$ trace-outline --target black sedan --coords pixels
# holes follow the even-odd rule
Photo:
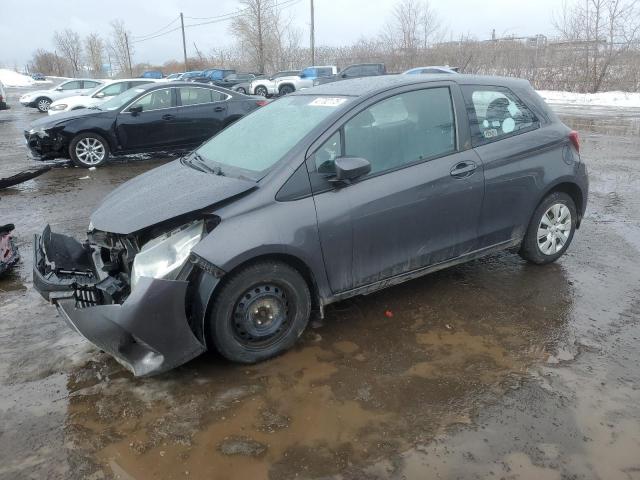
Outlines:
[[[184,150],[197,146],[236,120],[266,103],[263,98],[249,96],[214,86],[182,83],[154,83],[129,90],[95,107],[60,114],[35,121],[25,135],[28,147],[37,159],[70,158],[78,166],[87,168],[102,165],[111,156],[153,151]]]

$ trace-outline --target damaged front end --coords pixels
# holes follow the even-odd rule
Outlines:
[[[192,224],[141,244],[143,240],[135,237],[95,231],[89,233],[87,242],[81,243],[69,236],[53,233],[49,226],[34,238],[34,285],[44,298],[55,304],[66,322],[75,330],[98,347],[111,355],[136,376],[147,376],[167,371],[188,361],[206,350],[203,331],[203,323],[208,301],[221,273],[214,274],[198,266],[199,262],[189,255],[191,246],[176,243]],[[173,270],[168,260],[156,260],[159,266],[136,261],[136,257],[153,257],[153,248],[158,249],[168,238],[179,247],[190,247],[186,256],[174,256]]]

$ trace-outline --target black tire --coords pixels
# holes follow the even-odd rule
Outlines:
[[[289,85],[284,85],[280,87],[279,90],[280,95],[286,95],[294,92],[295,90],[295,88],[293,86]]]
[[[35,101],[36,107],[40,112],[45,113],[48,111],[50,106],[52,102],[50,98],[44,97],[40,97]]]
[[[255,88],[255,95],[262,96],[266,98],[268,95],[268,91],[266,87],[261,85],[259,85],[259,86]]]
[[[538,206],[532,216],[519,252],[520,256],[531,263],[542,265],[554,262],[563,255],[571,244],[576,228],[578,217],[575,203],[569,195],[563,192],[554,192],[547,196]],[[553,223],[553,218],[548,216],[550,209],[556,205],[565,206],[569,211],[570,226],[565,230],[558,227],[551,232],[551,227],[541,225],[545,215],[547,223]],[[554,253],[547,253],[543,251],[545,246],[550,247]],[[539,234],[539,229],[548,231],[547,235]],[[562,244],[561,235],[567,237]]]
[[[266,261],[247,266],[227,278],[216,297],[208,318],[207,333],[209,344],[213,344],[220,354],[229,360],[240,363],[256,363],[273,357],[291,348],[302,334],[309,320],[311,305],[311,298],[309,289],[304,279],[297,270],[283,263],[274,261]]]
[[[69,151],[70,157],[75,165],[79,167],[86,168],[97,167],[102,165],[108,161],[109,157],[109,146],[106,140],[101,136],[95,133],[89,132],[81,133],[74,137],[69,146]],[[99,161],[92,158],[89,160],[78,153],[78,144],[84,141],[88,141],[95,145],[100,144],[104,153]],[[98,148],[96,152],[101,152]]]
[[[246,94],[247,93],[245,89],[242,87],[238,87],[236,91],[242,94]]]

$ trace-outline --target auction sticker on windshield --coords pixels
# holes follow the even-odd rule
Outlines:
[[[340,105],[345,102],[346,102],[347,98],[325,97],[319,97],[309,103],[309,106],[320,106],[335,107]]]

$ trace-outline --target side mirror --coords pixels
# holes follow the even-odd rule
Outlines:
[[[133,116],[135,116],[142,112],[143,110],[142,104],[137,106],[133,106],[128,109],[128,112],[132,113]]]
[[[56,87],[55,90],[57,91],[61,91],[64,89],[61,87]]]
[[[96,94],[93,96],[96,98],[104,98],[105,96],[104,92],[100,92]]]
[[[343,78],[347,78],[348,76],[348,74],[346,73],[342,73],[341,76]]]
[[[367,174],[371,171],[371,165],[369,161],[363,158],[357,157],[339,157],[334,160],[335,168],[335,176],[334,181],[346,183],[349,183],[353,180]]]

